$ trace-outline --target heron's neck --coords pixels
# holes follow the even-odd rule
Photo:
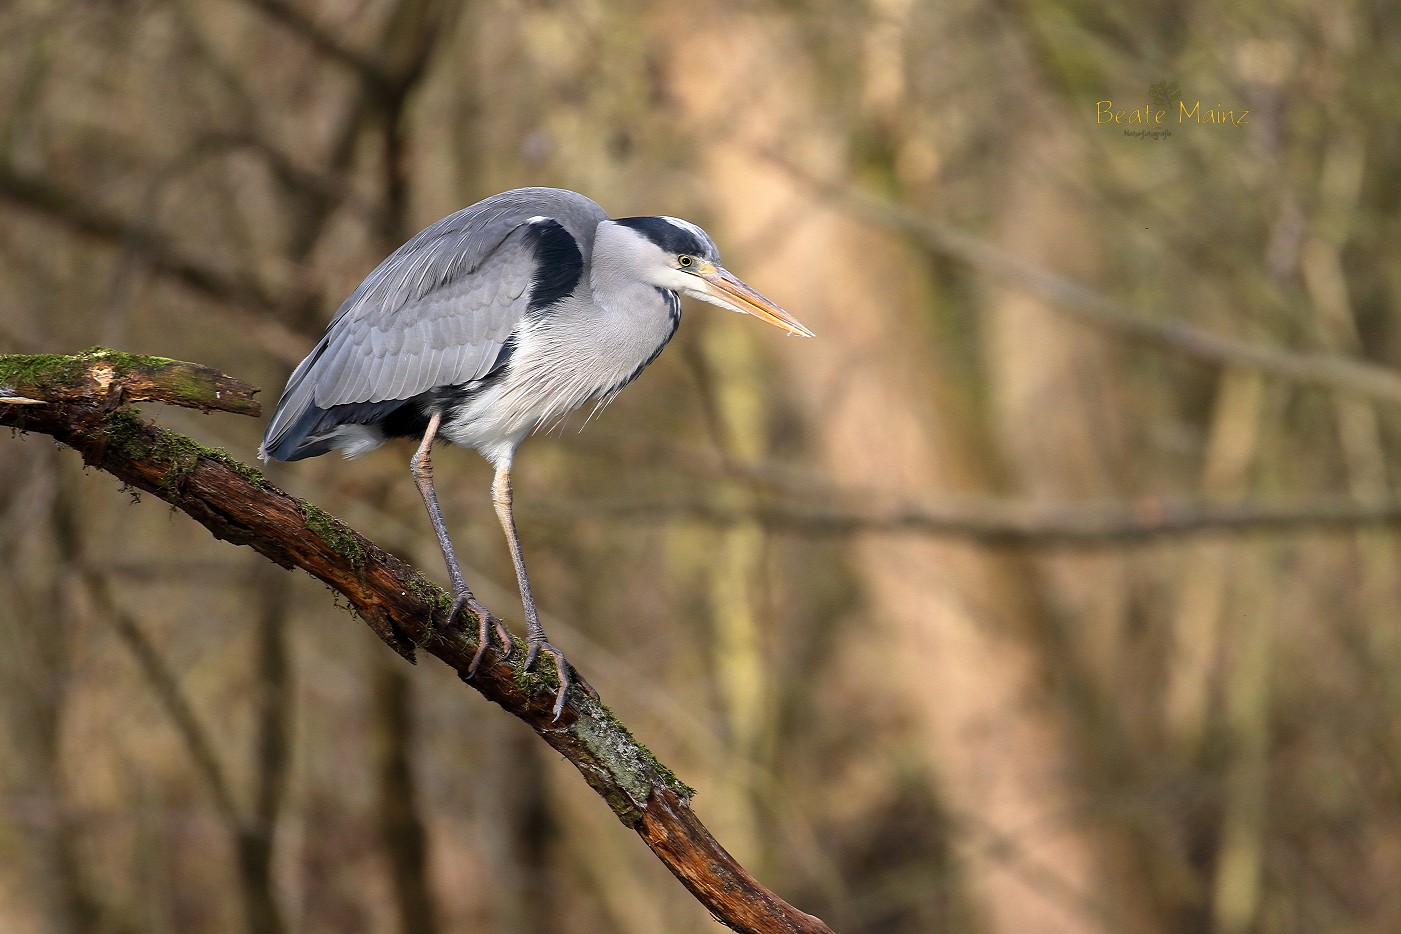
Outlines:
[[[674,333],[679,322],[679,300],[676,295],[640,280],[631,271],[605,263],[593,267],[589,279],[593,297],[587,327],[574,336],[580,347],[588,346],[600,357],[609,360],[609,367],[619,369],[613,376],[620,382],[626,382],[658,354]]]
[[[649,358],[668,340],[676,327],[679,304],[675,294],[658,288],[640,271],[655,260],[656,247],[644,241],[631,229],[605,220],[597,230],[588,273],[595,315],[594,333],[610,346]]]
[[[669,300],[657,287],[639,278],[626,256],[618,257],[610,256],[607,251],[595,250],[589,273],[589,284],[594,302],[604,314],[613,319],[630,321],[640,326],[648,319],[664,319],[668,317]]]

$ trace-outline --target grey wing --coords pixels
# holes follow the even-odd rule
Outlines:
[[[308,443],[337,425],[349,421],[368,422],[434,387],[467,384],[488,374],[528,307],[539,272],[538,236],[532,236],[532,222],[555,221],[577,246],[579,273],[591,251],[595,227],[607,216],[597,204],[579,194],[556,189],[520,189],[498,195],[444,218],[413,237],[377,267],[343,304],[314,350],[295,370],[270,421],[261,455],[283,460],[324,453],[326,447]]]

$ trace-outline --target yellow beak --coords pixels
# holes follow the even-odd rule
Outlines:
[[[703,283],[701,290],[713,303],[738,311],[751,314],[790,333],[806,337],[814,337],[810,330],[782,308],[721,267],[713,266],[696,274]]]

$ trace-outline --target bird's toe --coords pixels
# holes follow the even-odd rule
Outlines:
[[[493,631],[501,641],[503,658],[510,656],[514,649],[514,642],[503,622],[479,603],[468,590],[456,595],[447,620],[449,626],[465,607],[478,619],[478,647],[467,670],[467,678],[473,677],[480,667],[492,643]]]
[[[555,702],[552,711],[552,722],[558,722],[570,691],[577,688],[594,700],[599,700],[599,694],[583,676],[572,670],[564,654],[547,641],[540,640],[529,642],[523,669],[528,671],[542,651],[552,656],[555,664],[558,686]]]

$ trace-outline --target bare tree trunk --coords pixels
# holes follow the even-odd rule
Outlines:
[[[262,600],[256,623],[257,649],[255,659],[257,729],[253,761],[256,770],[251,782],[254,792],[252,812],[239,833],[238,857],[246,894],[244,899],[246,924],[250,934],[273,934],[287,929],[277,902],[273,864],[279,819],[285,801],[290,763],[290,741],[294,719],[290,708],[293,695],[286,631],[287,575],[278,573],[265,562],[257,561],[253,571]]]
[[[552,809],[553,803],[545,773],[549,766],[528,735],[508,723],[483,723],[488,764],[481,781],[487,852],[491,882],[489,902],[495,930],[503,934],[550,934],[562,910],[554,877],[559,871],[554,861],[554,844],[560,835]]]
[[[429,888],[427,835],[421,819],[416,786],[412,776],[413,696],[404,666],[373,644],[369,661],[373,692],[372,719],[380,833],[394,888],[396,913],[401,934],[433,934],[439,929],[435,904]]]
[[[73,491],[59,480],[52,492],[50,530],[56,546],[57,557],[44,601],[60,624],[30,634],[40,642],[29,657],[37,661],[26,699],[30,721],[23,729],[23,736],[33,744],[30,753],[19,758],[33,763],[40,807],[48,812],[38,832],[44,890],[48,896],[49,925],[54,934],[85,934],[102,930],[103,912],[80,858],[78,830],[70,816],[65,793],[69,781],[62,760],[63,721],[71,679],[70,659],[72,594],[66,584],[72,572],[75,529]]]
[[[877,645],[902,697],[911,698],[957,836],[948,842],[960,859],[986,931],[1026,933],[1154,931],[1139,911],[1141,902],[1114,885],[1121,848],[1087,813],[1077,782],[1079,744],[1053,685],[1041,608],[1023,561],[963,544],[870,536],[855,546],[871,612],[841,651]],[[993,472],[975,427],[959,423],[950,367],[929,367],[941,354],[928,345],[920,312],[928,308],[919,259],[897,241],[823,209],[794,210],[809,203],[790,178],[755,157],[768,148],[789,155],[784,128],[802,125],[809,139],[821,123],[821,103],[806,96],[812,63],[777,47],[736,47],[739,36],[765,34],[759,23],[752,29],[728,22],[727,43],[683,42],[673,47],[677,85],[695,126],[726,126],[732,143],[713,148],[706,164],[720,228],[730,242],[762,243],[764,252],[741,260],[755,282],[783,267],[810,270],[810,275],[789,277],[790,289],[781,297],[819,336],[782,357],[828,463],[826,469],[845,486],[908,496],[986,492]],[[792,79],[761,87],[744,65],[760,59]],[[706,49],[730,48],[726,58],[699,58]],[[750,118],[725,110],[742,98]]]
[[[1120,384],[1123,368],[1115,358],[1116,346],[1105,333],[1067,319],[1042,298],[1015,289],[995,287],[986,291],[985,360],[1000,452],[1010,482],[1033,502],[1120,498],[1128,478],[1116,475],[1114,465],[1128,463],[1129,417],[1122,404],[1134,396]],[[1125,672],[1139,672],[1125,627],[1133,595],[1132,566],[1122,552],[1037,554],[1031,565],[1046,603],[1043,646],[1048,662],[1071,688],[1082,758],[1077,774],[1084,795],[1131,798],[1138,764],[1124,724],[1132,719],[1132,701],[1144,697]],[[1048,155],[1059,165],[1073,164],[1076,156],[1051,130],[1020,150],[1008,168],[998,234],[1014,255],[1048,269],[1093,281],[1095,260],[1076,200],[1061,189],[1059,179],[1037,170]],[[1128,805],[1101,821],[1107,857],[1096,872],[1101,886],[1116,889],[1123,904],[1118,925],[1133,917],[1139,930],[1154,930],[1153,866],[1164,857],[1149,809]]]

